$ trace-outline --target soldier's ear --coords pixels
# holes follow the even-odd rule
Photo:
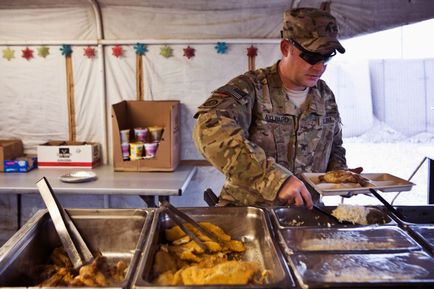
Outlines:
[[[282,53],[286,58],[289,54],[293,54],[293,47],[288,40],[284,39],[283,38],[280,44],[280,48]]]

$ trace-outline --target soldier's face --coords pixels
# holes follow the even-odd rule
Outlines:
[[[286,88],[297,90],[302,90],[307,87],[311,87],[315,85],[320,78],[324,72],[327,66],[323,60],[313,65],[309,63],[302,58],[300,56],[301,51],[296,47],[290,44],[288,41],[284,40],[281,44],[282,56],[280,71],[282,75],[281,75],[284,81],[285,86],[291,86]]]

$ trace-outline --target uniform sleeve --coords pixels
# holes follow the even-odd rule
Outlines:
[[[264,150],[254,143],[248,140],[249,134],[249,129],[252,119],[252,111],[255,99],[255,91],[253,85],[244,79],[239,78],[232,81],[227,85],[215,91],[199,109],[196,115],[197,121],[193,131],[193,138],[198,149],[206,159],[226,176],[226,180],[231,186],[245,188],[255,194],[260,194],[265,200],[272,201],[276,198],[277,192],[288,177],[292,175],[291,172],[275,163],[274,159],[266,157]]]

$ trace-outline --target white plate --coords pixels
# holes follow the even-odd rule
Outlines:
[[[71,172],[67,174],[60,176],[60,178],[59,178],[62,182],[71,183],[78,183],[87,182],[91,181],[96,180],[97,177],[95,173],[90,171],[74,171],[76,172]]]

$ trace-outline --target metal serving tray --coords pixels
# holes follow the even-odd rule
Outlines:
[[[178,208],[197,222],[205,221],[210,222],[220,227],[234,239],[242,240],[245,244],[247,248],[244,258],[249,261],[255,261],[262,265],[263,269],[268,270],[271,274],[265,285],[195,285],[194,288],[241,288],[245,287],[252,288],[285,288],[294,287],[295,283],[288,271],[286,262],[273,235],[270,221],[266,212],[260,208],[248,207],[223,207],[211,208]],[[164,236],[164,230],[173,227],[174,223],[167,214],[160,211],[160,213],[155,214],[153,223],[136,275],[134,279],[133,288],[145,289],[146,288],[161,288],[163,287],[151,283],[155,276],[152,271],[152,266],[154,262],[154,256],[158,249],[160,244],[167,243]],[[176,288],[189,288],[186,286],[169,286]]]
[[[314,253],[298,254],[291,255],[289,261],[294,270],[296,276],[302,288],[324,288],[328,287],[339,288],[353,288],[357,287],[370,288],[386,287],[393,288],[402,287],[433,288],[434,282],[434,259],[422,251],[412,251],[410,252],[385,254],[338,254],[326,253],[318,254]]]
[[[110,288],[128,288],[145,242],[148,231],[152,221],[153,209],[68,209],[66,210],[92,252],[99,250],[111,264],[123,259],[128,265],[125,280],[117,286],[110,286]],[[62,245],[47,210],[40,210],[15,234],[8,240],[0,250],[0,287],[19,287],[23,288],[35,286],[42,280],[38,280],[39,273],[43,266],[48,263],[48,259],[54,248]]]
[[[390,226],[364,226],[366,227],[346,228],[314,228],[310,227],[300,228],[288,228],[279,230],[279,236],[280,242],[287,250],[295,252],[327,252],[353,253],[358,252],[362,253],[395,252],[407,252],[413,250],[420,250],[421,246],[414,241],[407,233],[398,227]]]
[[[319,176],[325,175],[323,173],[303,173],[302,176],[305,181],[310,185],[320,194],[324,196],[337,195],[351,195],[369,193],[369,188],[376,189],[385,192],[389,192],[410,191],[414,183],[408,181],[387,173],[362,173],[361,176],[369,180],[369,184],[367,186],[363,186],[357,183],[327,183],[319,181]]]
[[[290,206],[288,207],[275,207],[271,209],[271,214],[275,224],[278,228],[301,227],[344,227],[363,226],[361,225],[345,225],[337,222],[333,219],[315,210],[310,210],[303,207]],[[371,212],[367,220],[369,225],[396,225],[396,222],[389,217],[385,208],[381,206],[367,206],[374,212],[371,216]],[[335,206],[326,206],[322,209],[330,213],[337,207]]]
[[[402,215],[402,219],[401,217],[400,220],[407,224],[430,224],[434,225],[434,205],[426,205],[424,206],[394,206],[397,211]]]

